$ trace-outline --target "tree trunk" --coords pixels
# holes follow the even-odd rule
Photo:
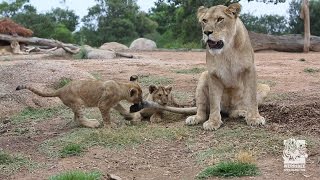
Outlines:
[[[309,6],[309,0],[303,0],[301,6],[300,18],[304,20],[304,46],[303,50],[305,53],[309,52],[310,44],[310,23]]]
[[[65,44],[59,41],[52,39],[47,39],[35,37],[31,37],[13,36],[4,34],[0,34],[0,40],[11,42],[14,41],[20,42],[28,44],[32,44],[46,46],[53,47],[62,48],[67,52],[73,54],[77,53],[80,49],[78,46],[71,44]]]
[[[267,50],[273,50],[283,52],[303,52],[304,48],[304,40],[302,35],[295,34],[285,35],[279,36],[262,34],[253,32],[249,32],[249,34],[254,51]],[[310,51],[320,52],[320,37],[315,36],[311,36],[310,47]]]

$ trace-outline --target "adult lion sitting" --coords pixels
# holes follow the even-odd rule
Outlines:
[[[222,124],[220,111],[225,111],[232,117],[245,117],[246,121],[248,125],[261,125],[265,124],[265,118],[260,115],[258,109],[256,73],[254,62],[254,54],[247,30],[239,18],[241,7],[237,2],[227,7],[222,5],[214,6],[210,8],[200,7],[198,10],[197,16],[202,26],[203,40],[206,44],[206,57],[207,71],[202,74],[197,87],[196,97],[197,101],[197,111],[196,115],[188,117],[185,124],[192,125],[204,122],[203,127],[206,130],[217,130]],[[266,95],[270,90],[269,86],[259,84],[262,94]]]

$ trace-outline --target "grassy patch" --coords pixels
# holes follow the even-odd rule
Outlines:
[[[270,85],[268,86],[273,87],[277,84],[275,81],[269,80],[258,80],[258,83]]]
[[[76,59],[88,59],[88,50],[84,47],[82,46],[80,50],[77,54],[73,55],[73,58]]]
[[[0,151],[0,177],[4,177],[9,176],[23,167],[27,168],[29,170],[33,169],[35,166],[35,164],[30,162],[28,159],[19,155],[11,155],[1,150]]]
[[[188,69],[175,70],[176,73],[181,74],[199,74],[205,71],[205,68],[201,68],[195,67],[194,68]]]
[[[66,172],[53,176],[50,177],[49,180],[100,180],[102,177],[100,172],[85,172],[77,170],[73,171],[70,171]]]
[[[59,89],[70,83],[72,80],[72,79],[64,77],[62,77],[59,81],[55,83],[54,87],[55,89]]]
[[[97,80],[101,80],[102,78],[101,74],[98,72],[91,72],[90,74]]]
[[[172,84],[173,80],[172,78],[162,77],[164,76],[143,76],[141,77],[140,75],[139,80],[139,81],[142,85],[146,86],[153,85],[161,85],[165,86],[171,84]]]
[[[26,108],[18,114],[14,115],[16,116],[11,117],[11,121],[16,124],[25,122],[29,120],[38,121],[40,121],[55,117],[55,116],[64,115],[68,114],[69,112],[68,108],[64,106],[56,106],[58,107],[48,108],[34,108],[28,107]]]
[[[74,131],[64,135],[64,136],[53,139],[50,139],[46,141],[40,146],[40,150],[48,155],[52,157],[59,157],[60,152],[61,148],[70,144],[79,144],[81,147],[86,148],[97,145],[109,148],[123,148],[128,146],[132,146],[140,144],[146,141],[160,139],[170,140],[179,139],[188,135],[189,131],[188,127],[175,127],[167,128],[160,125],[149,126],[144,124],[136,126],[130,126],[117,129],[97,129],[79,128],[74,130]]]
[[[305,68],[304,71],[306,73],[315,73],[320,72],[320,69],[314,68]]]
[[[82,146],[78,144],[69,144],[65,146],[64,146],[62,150],[60,151],[61,157],[77,156],[78,156],[84,151]]]
[[[214,138],[218,140],[212,146],[202,151],[197,152],[196,156],[198,163],[206,163],[214,161],[215,162],[229,161],[233,159],[240,150],[245,150],[251,152],[256,152],[262,154],[267,154],[265,153],[276,155],[282,152],[283,146],[283,140],[289,138],[281,134],[274,133],[270,134],[267,130],[259,128],[253,129],[246,125],[245,124],[241,125],[237,124],[238,126],[233,128],[229,125],[220,130],[216,131]]]
[[[207,168],[198,174],[197,177],[199,179],[207,179],[207,178],[215,176],[220,177],[233,177],[250,176],[254,176],[259,175],[259,171],[258,167],[254,164],[245,163],[235,162],[222,162],[224,163],[220,163],[214,166],[211,166]]]

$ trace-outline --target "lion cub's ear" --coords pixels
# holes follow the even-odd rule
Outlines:
[[[131,88],[129,92],[130,96],[131,97],[136,96],[134,95],[138,94],[138,90],[134,88]]]
[[[203,21],[203,17],[206,13],[208,9],[209,8],[203,7],[205,6],[201,6],[198,8],[197,15],[198,21],[201,22]]]
[[[149,93],[151,94],[158,89],[158,87],[154,85],[150,85],[149,88]]]
[[[172,87],[170,86],[166,86],[165,89],[167,93],[170,93],[172,91]]]
[[[225,13],[231,17],[233,17],[237,18],[239,16],[241,9],[241,5],[238,3],[232,3],[234,4],[230,4],[227,8],[226,10],[225,8]]]
[[[138,76],[137,75],[133,75],[130,77],[130,81],[134,82],[138,82]]]

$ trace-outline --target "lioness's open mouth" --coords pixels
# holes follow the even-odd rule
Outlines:
[[[208,40],[207,43],[210,49],[222,49],[224,46],[224,44],[222,40],[216,41]]]

